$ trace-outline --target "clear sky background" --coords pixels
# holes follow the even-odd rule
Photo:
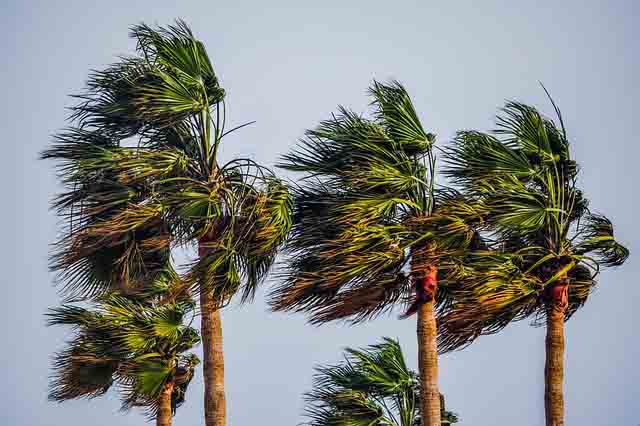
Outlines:
[[[639,312],[638,214],[639,152],[637,135],[640,2],[628,1],[325,1],[44,1],[3,1],[0,7],[0,66],[2,151],[2,267],[0,378],[0,424],[8,426],[95,426],[136,425],[144,421],[139,413],[120,414],[116,397],[56,404],[46,401],[49,359],[65,340],[65,330],[44,328],[43,312],[59,302],[47,266],[48,244],[55,239],[57,218],[48,209],[48,201],[57,190],[52,163],[37,161],[37,153],[49,143],[51,134],[65,125],[67,95],[81,90],[90,68],[100,68],[134,49],[127,35],[129,26],[137,23],[166,24],[178,17],[184,18],[206,45],[225,89],[232,122],[258,121],[227,139],[222,149],[225,159],[242,154],[269,165],[294,145],[305,129],[328,117],[339,103],[365,112],[368,101],[364,93],[372,79],[399,79],[408,87],[425,126],[445,144],[458,128],[491,129],[495,112],[508,97],[530,103],[552,112],[537,81],[543,81],[563,111],[575,157],[584,168],[580,183],[591,201],[591,208],[612,218],[619,239],[630,247],[633,256],[621,269],[603,272],[597,292],[566,327],[566,424],[586,426],[633,425],[640,424]],[[386,317],[362,326],[306,326],[303,316],[268,313],[262,292],[253,305],[225,309],[223,316],[229,425],[295,425],[302,420],[302,393],[310,389],[313,364],[337,361],[343,347],[372,344],[382,336],[399,337],[411,366],[416,366],[415,321]],[[499,335],[481,338],[465,351],[440,357],[440,383],[449,407],[460,414],[462,426],[543,425],[544,330],[522,323],[513,325]],[[176,425],[202,425],[202,375],[199,371],[175,420]]]

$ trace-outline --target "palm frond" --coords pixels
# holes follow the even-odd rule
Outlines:
[[[614,239],[613,225],[609,219],[601,215],[589,214],[581,221],[578,233],[580,239],[576,244],[576,251],[581,254],[588,254],[593,252],[597,257],[597,262],[603,265],[611,267],[622,265],[629,256],[629,250]]]
[[[78,342],[72,347],[55,354],[52,363],[54,372],[51,378],[51,383],[49,391],[49,400],[59,402],[81,398],[86,398],[90,399],[104,395],[110,389],[114,382],[113,378],[117,368],[117,362],[110,360],[106,357],[96,357],[91,344]]]
[[[236,244],[236,250],[239,254],[239,262],[243,277],[242,302],[252,300],[258,286],[266,277],[274,262],[279,249],[285,241],[292,227],[293,199],[288,187],[281,181],[274,177],[267,177],[263,183],[263,188],[258,188],[253,197],[245,196],[240,198],[243,202],[239,209],[242,213],[234,215],[236,222],[234,240]]]
[[[377,121],[383,123],[392,140],[401,145],[401,149],[409,155],[423,154],[430,150],[435,137],[425,131],[418,117],[412,102],[406,90],[400,82],[396,81],[386,84],[374,81],[369,91],[374,99],[373,104],[376,108],[375,114]]]
[[[238,256],[233,252],[232,243],[228,238],[224,240],[218,239],[214,241],[207,243],[206,248],[207,252],[191,264],[186,272],[182,277],[182,281],[190,288],[192,292],[208,291],[212,293],[214,302],[218,308],[225,306],[241,287],[241,273]]]
[[[500,141],[493,136],[474,131],[460,131],[456,136],[453,144],[446,152],[444,160],[446,166],[443,173],[465,187],[471,185],[480,185],[488,189],[497,184],[494,180],[507,177],[515,177],[528,180],[538,172],[522,151]]]
[[[399,226],[363,225],[359,227],[346,227],[342,234],[335,239],[321,242],[292,255],[286,270],[284,283],[272,292],[272,307],[277,310],[309,311],[312,322],[322,322],[346,318],[352,315],[361,320],[373,314],[387,311],[393,303],[399,300],[400,292],[406,288],[406,279],[402,279],[401,271],[406,262],[403,237],[406,233]],[[367,294],[367,300],[349,300],[348,296],[356,294],[360,295]],[[379,288],[373,292],[372,282]],[[358,306],[365,309],[359,311],[354,309]]]
[[[61,284],[62,293],[70,300],[96,297],[113,290],[128,292],[135,289],[140,290],[149,284],[157,273],[165,268],[169,258],[169,245],[168,236],[153,218],[149,226],[129,231],[116,232],[113,228],[103,228],[93,225],[88,229],[75,231],[58,242],[54,247],[51,269],[56,272],[56,281]]]
[[[220,86],[202,43],[195,38],[184,22],[178,22],[173,26],[154,28],[143,24],[133,27],[131,35],[138,43],[138,57],[124,58],[104,70],[96,71],[90,76],[85,93],[77,96],[81,101],[73,110],[73,118],[77,120],[81,127],[91,127],[122,138],[145,133],[150,129],[174,126],[222,100],[225,92]]]
[[[521,269],[521,258],[514,256],[492,252],[476,254],[466,261],[467,273],[456,295],[456,299],[450,307],[438,312],[438,348],[443,353],[465,347],[470,344],[480,335],[497,333],[512,322],[526,318],[545,309],[538,301],[544,290],[544,282],[532,274],[528,274]]]
[[[164,27],[153,28],[144,24],[134,26],[131,31],[131,37],[137,40],[139,50],[149,63],[157,64],[164,69],[169,70],[175,73],[180,84],[184,86],[201,86],[210,104],[221,101],[224,96],[224,91],[220,86],[205,48],[201,41],[197,40],[188,25],[182,20],[177,20],[175,24]]]
[[[496,134],[504,136],[507,143],[516,145],[527,154],[530,161],[538,164],[567,162],[569,159],[568,142],[564,133],[549,119],[545,117],[535,108],[519,102],[508,101],[502,110],[502,114],[497,117],[497,125]]]

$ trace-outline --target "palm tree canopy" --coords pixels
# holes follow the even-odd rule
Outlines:
[[[155,307],[132,301],[124,297],[111,295],[96,303],[93,309],[85,309],[71,304],[49,310],[48,325],[66,325],[73,329],[73,338],[67,342],[67,347],[55,355],[53,363],[53,373],[49,396],[51,400],[60,402],[78,398],[91,398],[102,396],[116,383],[120,390],[123,410],[142,406],[150,417],[155,417],[158,407],[157,403],[164,385],[169,382],[175,383],[173,394],[174,410],[183,403],[185,393],[199,360],[194,354],[187,354],[200,340],[196,330],[182,323],[193,310],[193,303],[165,304]]]
[[[306,405],[305,414],[308,419],[307,426],[414,426],[420,424],[418,402],[420,397],[419,386],[419,378],[416,373],[407,368],[401,348],[397,341],[385,337],[382,342],[363,349],[355,349],[347,348],[344,361],[335,365],[317,367],[313,383],[313,390],[305,395]],[[454,424],[458,420],[456,415],[443,409],[442,425]]]
[[[55,136],[53,145],[42,153],[42,157],[57,160],[59,173],[67,191],[57,197],[53,205],[68,226],[55,247],[52,266],[67,295],[72,298],[97,297],[113,289],[137,292],[148,282],[148,277],[163,271],[173,246],[191,244],[198,239],[210,249],[191,266],[182,281],[189,285],[204,274],[209,288],[215,291],[219,302],[224,303],[239,290],[243,300],[250,299],[274,260],[277,246],[282,243],[291,225],[291,197],[286,185],[268,170],[249,159],[236,159],[223,164],[218,163],[218,148],[224,138],[238,128],[229,129],[226,122],[225,95],[204,47],[183,21],[164,28],[153,28],[143,24],[133,27],[131,33],[137,44],[136,55],[122,58],[116,63],[90,75],[85,92],[77,96],[80,102],[72,108],[71,127]]]
[[[308,131],[296,150],[284,157],[280,166],[288,170],[304,173],[301,183],[295,190],[294,225],[288,247],[290,257],[283,284],[273,292],[272,306],[277,310],[309,311],[314,324],[343,318],[358,322],[388,310],[411,291],[405,268],[410,259],[409,248],[429,244],[437,248],[430,253],[439,264],[476,240],[473,225],[483,216],[476,210],[482,206],[465,203],[455,192],[435,190],[435,156],[432,149],[436,136],[426,132],[418,117],[408,93],[399,82],[385,84],[374,82],[371,88],[373,117],[366,118],[344,108],[314,129]],[[455,275],[456,268],[442,268],[443,283]],[[440,301],[447,301],[446,291]]]
[[[491,250],[473,253],[469,258],[467,276],[474,276],[459,293],[455,306],[440,318],[440,349],[445,350],[460,348],[482,334],[498,332],[513,320],[545,315],[545,291],[566,276],[569,282],[568,292],[569,302],[566,312],[567,319],[585,303],[596,282],[596,278],[601,266],[620,266],[628,256],[628,250],[614,239],[613,224],[606,217],[589,212],[587,200],[576,184],[579,168],[570,155],[569,143],[560,112],[554,104],[559,121],[558,125],[531,106],[516,102],[508,102],[497,119],[497,129],[491,135],[475,131],[460,131],[445,158],[445,173],[459,186],[466,197],[484,205],[486,212],[484,229],[493,239]]]

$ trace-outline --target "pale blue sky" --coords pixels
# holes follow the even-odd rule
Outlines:
[[[305,129],[328,117],[338,103],[363,112],[368,102],[364,93],[372,78],[401,80],[411,92],[423,123],[445,143],[458,128],[490,129],[495,110],[509,97],[550,109],[537,82],[544,81],[563,111],[575,156],[583,168],[581,183],[595,210],[609,215],[621,240],[632,249],[632,257],[620,270],[603,272],[597,292],[567,326],[566,387],[567,426],[638,425],[640,385],[638,332],[640,288],[636,282],[640,271],[635,255],[640,250],[636,211],[640,177],[635,127],[640,95],[638,50],[640,1],[394,1],[269,1],[157,1],[85,1],[3,1],[0,11],[3,98],[0,107],[6,161],[0,172],[4,186],[2,265],[5,295],[0,302],[2,326],[0,425],[135,425],[144,421],[138,413],[121,414],[115,397],[57,405],[46,401],[49,357],[64,342],[64,330],[44,328],[43,311],[59,302],[47,270],[48,244],[55,238],[57,218],[47,210],[49,199],[57,189],[51,163],[36,161],[37,153],[49,142],[51,134],[65,125],[67,95],[81,89],[90,68],[100,68],[134,47],[127,38],[128,26],[140,22],[165,24],[177,17],[184,18],[206,45],[227,92],[231,118],[236,124],[256,119],[257,123],[229,138],[223,148],[224,157],[247,155],[269,165],[290,148]],[[227,309],[223,315],[229,425],[294,425],[301,421],[301,394],[310,387],[313,364],[336,361],[344,345],[364,346],[384,336],[399,337],[412,366],[416,364],[415,323],[388,317],[356,328],[336,325],[312,328],[300,316],[268,313],[261,293],[253,305]],[[483,338],[465,351],[441,357],[441,388],[451,409],[459,413],[465,426],[506,425],[537,426],[543,424],[544,330],[516,324],[499,335]],[[201,378],[200,371],[174,423],[178,425],[202,425]]]

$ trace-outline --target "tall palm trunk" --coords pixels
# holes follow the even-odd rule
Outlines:
[[[417,311],[417,333],[419,369],[421,384],[420,407],[423,426],[441,426],[440,394],[438,387],[438,369],[437,328],[434,307],[437,290],[437,268],[428,262],[430,247],[426,246],[412,249],[411,264],[412,273],[415,283],[416,296],[415,307]]]
[[[172,383],[165,384],[161,393],[159,402],[158,407],[158,411],[156,415],[156,426],[171,426],[172,422],[172,395],[174,384]]]
[[[438,388],[438,363],[437,340],[436,342],[437,333],[436,322],[434,312],[434,299],[422,304],[418,309],[417,328],[419,369],[421,384],[421,414],[423,426],[441,426],[440,394]]]
[[[551,288],[547,301],[546,323],[547,327],[546,342],[545,385],[545,408],[546,426],[564,426],[564,409],[563,388],[564,366],[564,328],[565,314],[568,303],[568,284],[567,277],[563,277]]]
[[[213,298],[212,290],[200,287],[201,327],[201,336],[203,347],[204,404],[205,426],[226,426],[226,404],[224,388],[224,361],[222,335],[222,327],[220,311]],[[206,255],[206,250],[201,246],[199,250],[199,257]]]

